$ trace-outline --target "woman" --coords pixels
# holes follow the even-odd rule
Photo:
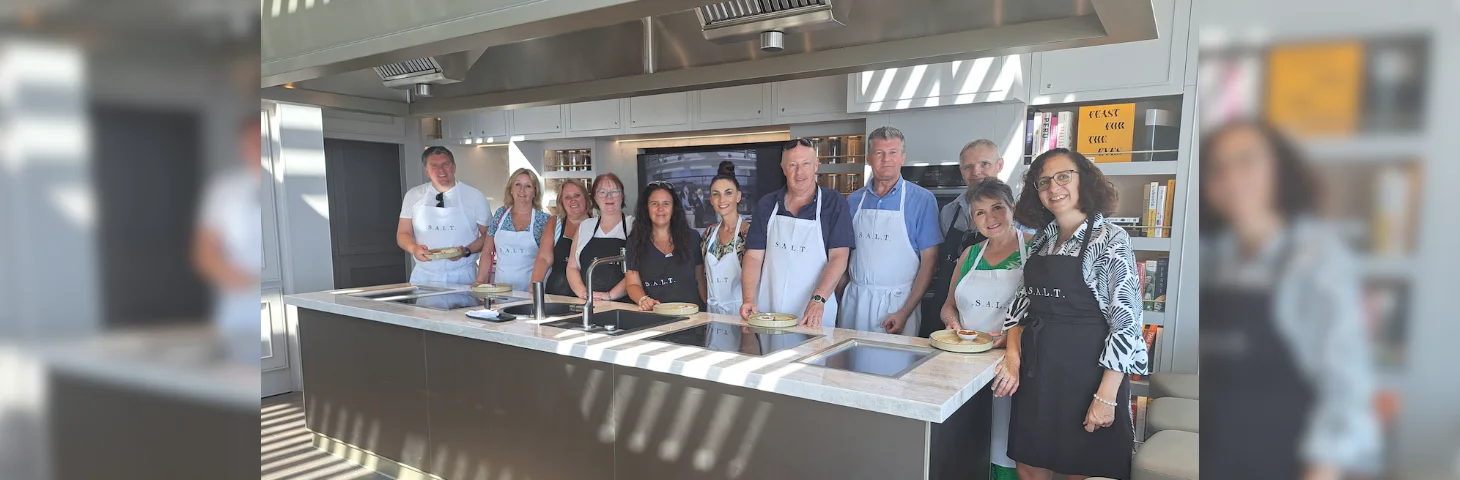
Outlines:
[[[703,308],[706,293],[703,259],[698,248],[700,241],[699,234],[689,227],[685,212],[671,184],[667,182],[653,182],[646,187],[633,221],[636,225],[628,239],[626,285],[629,296],[641,310],[648,311],[660,303],[691,303]]]
[[[1271,126],[1255,123],[1238,123],[1222,128],[1204,140],[1200,158],[1202,238],[1200,354],[1202,382],[1221,386],[1204,391],[1202,417],[1221,418],[1222,422],[1203,422],[1203,475],[1213,478],[1272,478],[1337,479],[1343,471],[1370,473],[1380,464],[1380,430],[1371,405],[1373,382],[1371,357],[1364,328],[1361,284],[1353,256],[1339,240],[1313,218],[1318,202],[1316,176],[1308,172],[1293,145]]]
[[[948,289],[951,293],[942,308],[941,317],[946,328],[990,332],[996,336],[995,346],[1003,346],[1006,337],[1002,336],[1005,313],[1022,281],[1024,263],[1028,256],[1025,246],[1030,237],[1016,229],[1013,218],[1015,200],[1010,187],[995,177],[988,177],[970,186],[965,195],[969,205],[969,223],[985,240],[964,249],[956,264],[958,268]],[[1009,394],[1014,391],[1015,381],[996,383],[994,392],[991,452],[991,480],[1017,479],[1014,462],[1006,455],[1011,404]]]
[[[1063,148],[1051,150],[1035,158],[1024,178],[1023,194],[1015,205],[1015,217],[1022,225],[1043,226],[1030,243],[1030,255],[1006,325],[1008,338],[1005,364],[995,381],[995,392],[1013,390],[1007,456],[1016,461],[1020,479],[1048,480],[1054,472],[1072,476],[1130,477],[1133,440],[1128,374],[1146,374],[1147,352],[1140,333],[1141,297],[1129,236],[1122,228],[1105,220],[1117,203],[1117,191],[1088,158]]]
[[[723,161],[711,183],[710,202],[721,221],[706,228],[701,247],[703,253],[707,286],[707,306],[710,313],[729,315],[738,315],[742,303],[741,264],[745,250],[745,239],[749,229],[749,221],[741,219],[738,208],[742,198],[741,187],[734,173],[734,162]]]
[[[625,248],[627,236],[632,229],[633,217],[625,217],[622,212],[623,184],[615,174],[605,173],[596,177],[590,186],[599,215],[591,221],[582,221],[573,242],[573,250],[568,262],[568,281],[575,296],[586,300],[591,293],[595,300],[613,300],[624,297],[626,290],[622,269],[606,267],[595,269],[594,283],[590,286],[586,284],[586,272],[595,259],[618,255]]]
[[[574,292],[567,279],[568,262],[579,227],[588,216],[592,206],[592,200],[584,186],[576,181],[564,181],[558,188],[557,212],[545,226],[532,276],[533,281],[545,281],[545,293],[564,296],[573,296]]]
[[[491,277],[495,283],[510,283],[514,291],[527,291],[538,252],[543,230],[550,216],[541,210],[541,195],[537,176],[531,169],[521,168],[513,172],[504,193],[504,205],[495,211],[493,224],[489,225],[483,251],[493,251],[496,255],[482,255],[475,284],[485,283],[492,271],[492,257],[495,257],[495,275]]]

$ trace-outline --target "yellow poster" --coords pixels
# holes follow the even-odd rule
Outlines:
[[[1080,107],[1077,132],[1078,136],[1076,150],[1098,163],[1119,162],[1132,162],[1131,153],[1119,153],[1132,151],[1135,127],[1135,103]]]
[[[1301,136],[1327,136],[1351,134],[1358,129],[1363,91],[1363,46],[1356,42],[1335,42],[1274,47],[1268,55],[1266,110],[1267,119],[1273,124]]]

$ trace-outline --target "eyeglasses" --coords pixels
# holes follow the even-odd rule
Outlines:
[[[1036,189],[1039,191],[1045,191],[1050,187],[1051,181],[1061,186],[1068,185],[1079,171],[1073,169],[1058,172],[1051,176],[1041,177],[1036,180]]]
[[[610,190],[598,190],[597,194],[601,196],[610,198],[614,197],[618,197],[622,195],[622,190],[618,189],[614,189]]]
[[[435,207],[439,208],[444,208],[444,192],[441,192],[436,195],[437,206]]]
[[[815,144],[811,140],[804,138],[798,138],[786,142],[783,146],[783,151],[790,150],[800,146],[815,148]]]

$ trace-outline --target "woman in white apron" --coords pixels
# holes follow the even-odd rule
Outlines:
[[[739,213],[742,191],[734,172],[734,163],[728,160],[721,162],[718,173],[711,183],[710,202],[721,221],[708,227],[703,237],[704,262],[708,295],[707,305],[709,313],[727,315],[738,315],[743,300],[742,293],[741,264],[745,249],[745,237],[749,229],[748,222],[743,221]]]
[[[514,171],[504,196],[504,205],[494,213],[494,222],[489,228],[484,250],[494,252],[495,268],[489,255],[483,255],[475,283],[487,283],[489,277],[493,283],[510,283],[514,291],[526,292],[535,265],[543,230],[549,218],[548,214],[541,210],[541,192],[536,174],[526,167]]]
[[[1022,281],[1024,261],[1027,257],[1027,237],[1014,227],[1013,214],[1014,199],[1010,187],[996,178],[990,177],[969,187],[966,198],[969,202],[970,223],[987,239],[964,250],[950,285],[952,293],[943,304],[941,318],[948,329],[960,328],[990,333],[997,336],[996,346],[1003,345],[1002,327],[1006,311]],[[991,480],[1016,479],[1015,462],[1006,455],[1011,400],[1008,391],[1016,385],[1007,382],[1001,364],[1000,373],[992,387],[996,393],[992,403]]]

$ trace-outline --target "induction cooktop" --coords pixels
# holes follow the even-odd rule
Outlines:
[[[649,338],[647,340],[658,341],[698,347],[718,351],[734,352],[748,355],[761,356],[783,350],[794,348],[822,336],[818,335],[720,322],[710,322],[705,324]]]
[[[414,296],[388,300],[384,301],[444,311],[466,308],[479,307],[485,306],[486,300],[478,298],[468,293],[447,293],[434,295]]]

